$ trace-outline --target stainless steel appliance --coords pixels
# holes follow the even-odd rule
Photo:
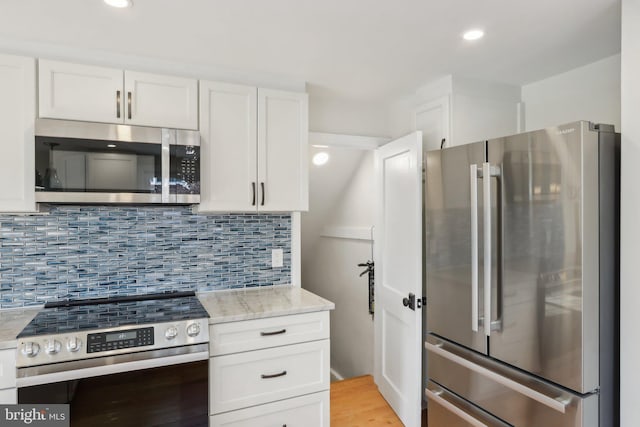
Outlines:
[[[425,251],[427,307],[426,325],[428,426],[522,426],[531,427],[594,426],[607,427],[619,425],[618,390],[619,323],[618,319],[619,183],[619,136],[611,126],[579,122],[570,124],[426,153]]]
[[[207,425],[208,413],[207,393],[208,387],[208,314],[193,292],[186,292],[61,302],[46,305],[18,336],[17,371],[18,403],[71,403],[72,424],[75,413],[80,420],[83,395],[76,398],[76,390],[85,390],[84,395],[92,393],[91,403],[99,403],[94,411],[106,410],[110,416],[123,409],[118,405],[109,406],[116,398],[108,394],[114,390],[116,394],[132,395],[132,390],[140,389],[140,393],[153,392],[156,398],[137,401],[134,409],[140,413],[157,414],[160,408],[166,415],[174,405],[177,418],[187,414],[194,425]],[[189,383],[163,381],[159,391],[155,391],[159,386],[149,382],[159,375],[170,379],[180,377],[183,372],[189,372]],[[185,389],[198,390],[197,405],[183,397]],[[102,381],[102,387],[82,385],[95,380]],[[110,386],[103,386],[108,379]]]
[[[200,137],[198,132],[182,130],[45,119],[37,119],[35,127],[36,201],[52,203],[165,203],[183,204],[200,203]]]

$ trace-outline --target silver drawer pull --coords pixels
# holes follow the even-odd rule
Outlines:
[[[286,329],[281,329],[281,330],[270,332],[260,332],[260,335],[263,336],[267,336],[280,335],[286,333]]]
[[[488,427],[487,425],[464,411],[442,397],[440,396],[443,394],[442,390],[436,391],[435,392],[427,388],[425,392],[429,400],[434,402],[445,408],[457,416],[471,425],[475,427]]]
[[[286,370],[276,374],[262,374],[261,377],[263,379],[268,379],[280,377],[284,376],[288,373],[287,372]]]
[[[476,364],[427,341],[424,346],[428,351],[445,358],[452,362],[471,370],[524,396],[534,400],[556,411],[564,414],[569,403],[568,401],[549,396],[525,386],[507,377],[492,371],[482,366]]]

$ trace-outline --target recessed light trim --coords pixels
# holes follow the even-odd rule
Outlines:
[[[104,0],[105,4],[106,4],[112,7],[119,8],[125,8],[132,7],[133,3],[132,4],[132,0]]]
[[[107,147],[110,148],[116,148],[116,145],[114,144],[108,144]]]
[[[466,31],[463,35],[464,40],[473,41],[480,39],[484,36],[484,31],[480,29],[473,29],[468,31]]]
[[[325,164],[329,161],[329,154],[326,152],[322,151],[315,154],[312,159],[313,164],[317,166],[321,166]]]

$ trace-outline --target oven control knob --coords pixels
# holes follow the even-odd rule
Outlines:
[[[40,347],[37,343],[33,342],[26,342],[23,347],[22,352],[24,355],[31,358],[34,357],[38,354]]]
[[[200,327],[198,323],[193,323],[189,325],[188,324],[187,331],[188,336],[193,337],[197,336],[200,332]]]
[[[170,340],[175,338],[178,334],[178,330],[176,327],[172,326],[168,328],[167,328],[165,332],[165,335],[166,339]]]
[[[68,341],[67,342],[67,350],[71,352],[76,352],[80,350],[82,345],[82,344],[81,340],[76,337],[70,337]]]
[[[56,340],[46,341],[45,344],[44,349],[47,354],[51,355],[56,354],[60,351],[61,347],[61,343]]]

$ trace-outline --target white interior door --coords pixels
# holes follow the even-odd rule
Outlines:
[[[378,184],[378,201],[375,231],[376,305],[375,324],[375,381],[384,397],[407,427],[420,426],[422,372],[421,365],[422,318],[420,304],[422,289],[422,132],[415,132],[389,143],[377,150],[376,161],[376,176]],[[415,295],[415,311],[403,305],[403,299],[408,298],[409,294]]]

